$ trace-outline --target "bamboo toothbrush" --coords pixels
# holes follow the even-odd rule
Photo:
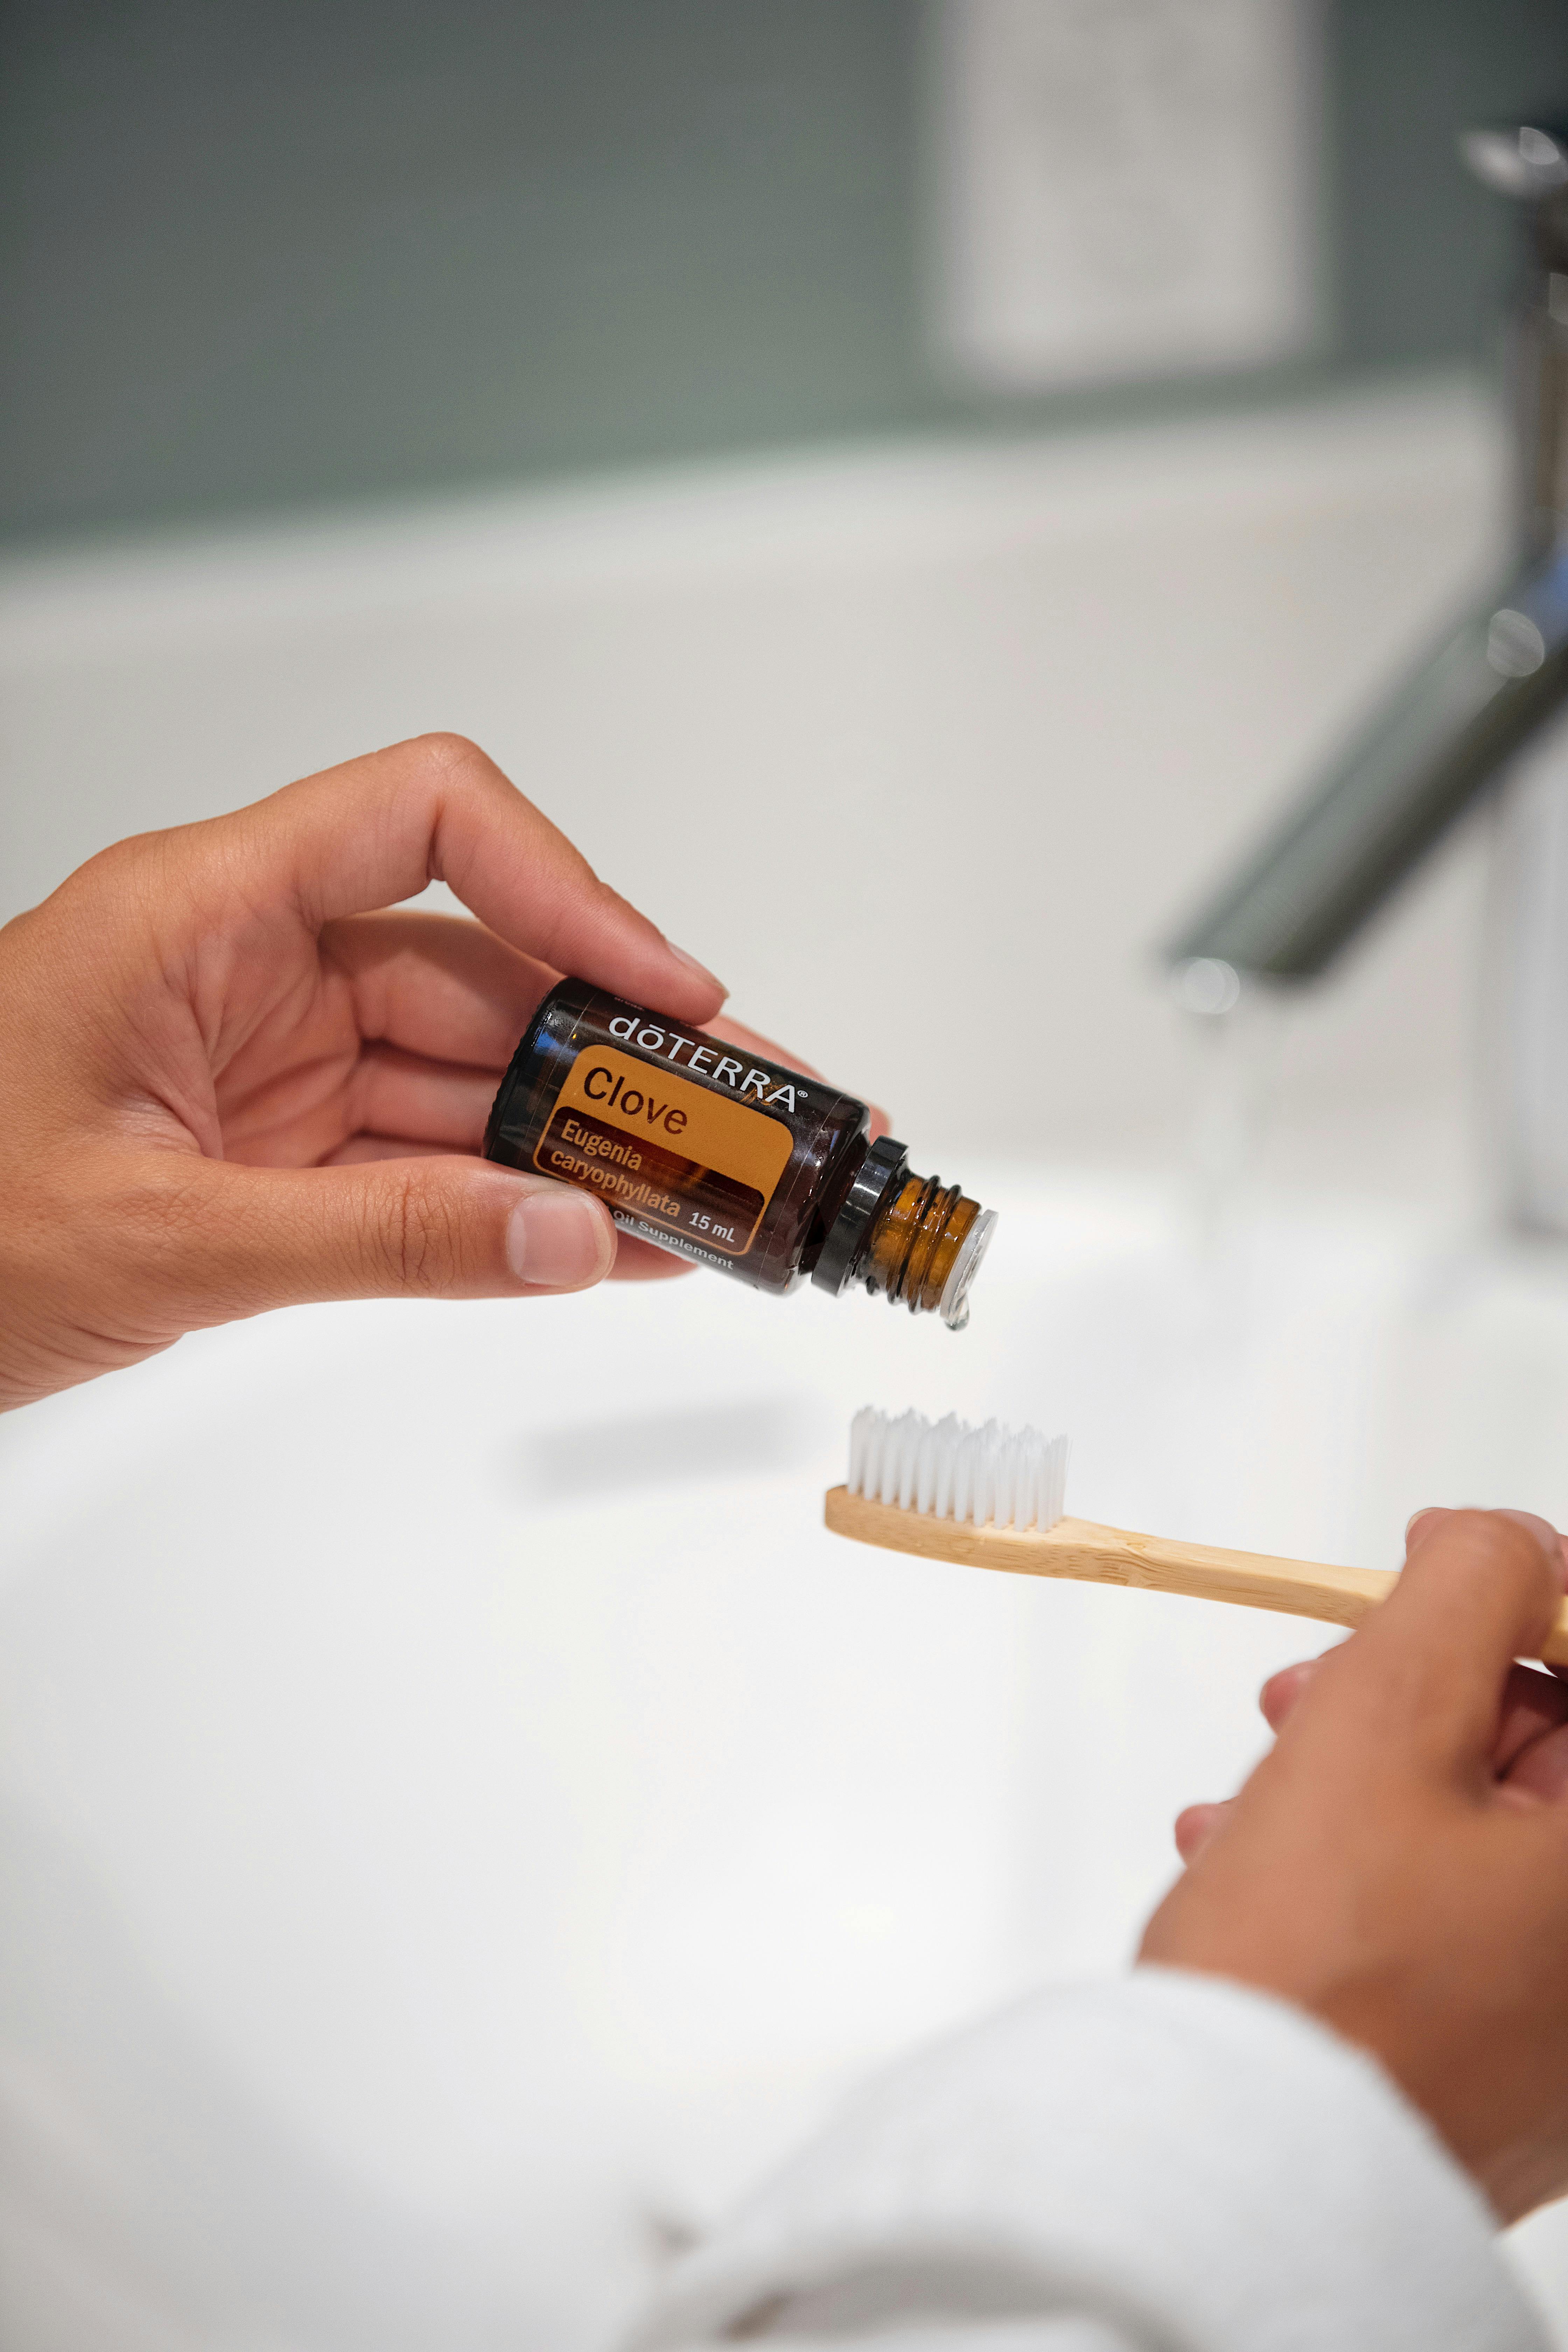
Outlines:
[[[1171,1540],[1064,1517],[1067,1440],[1002,1429],[994,1421],[976,1430],[950,1415],[935,1425],[913,1412],[896,1418],[867,1408],[852,1423],[848,1480],[826,1496],[826,1522],[830,1530],[862,1542],[964,1565],[1135,1587],[1270,1610],[1353,1629],[1397,1580],[1394,1572],[1314,1564]],[[1565,1601],[1538,1654],[1552,1664],[1568,1665],[1568,1607]]]

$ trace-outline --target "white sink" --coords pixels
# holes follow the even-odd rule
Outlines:
[[[0,2086],[8,2113],[6,2346],[410,2352],[599,2342],[673,2242],[703,2224],[855,2074],[889,2052],[1030,1982],[1117,1964],[1173,1867],[1169,1820],[1184,1801],[1227,1790],[1261,1747],[1255,1687],[1274,1665],[1323,1645],[1323,1629],[1180,1601],[998,1579],[843,1545],[817,1525],[859,1403],[997,1414],[1072,1432],[1071,1508],[1126,1524],[1310,1556],[1391,1564],[1409,1509],[1426,1500],[1515,1500],[1568,1520],[1568,1272],[1392,1208],[1262,1213],[1206,1256],[1154,1184],[1006,1170],[963,1172],[1004,1218],[964,1337],[858,1297],[768,1302],[709,1276],[535,1306],[356,1307],[304,1311],[188,1340],[160,1361],[1,1422],[0,1871],[12,1949]],[[1552,2214],[1515,2242],[1542,2291],[1568,2300],[1568,2235]]]

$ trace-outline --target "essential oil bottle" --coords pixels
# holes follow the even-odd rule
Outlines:
[[[906,1147],[886,1137],[868,1142],[868,1107],[816,1079],[752,1055],[579,981],[566,979],[547,995],[524,1034],[496,1097],[482,1146],[487,1158],[596,1192],[624,1230],[765,1291],[786,1294],[806,1279],[835,1295],[855,1283],[917,1313],[934,1311],[954,1330],[967,1323],[969,1292],[995,1221],[958,1188],[910,1172]]]

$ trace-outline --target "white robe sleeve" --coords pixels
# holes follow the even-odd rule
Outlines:
[[[1496,2249],[1490,2211],[1427,2126],[1373,2062],[1287,2004],[1215,1979],[1146,1969],[1113,1984],[1037,1996],[898,2065],[858,2096],[812,2146],[680,2265],[632,2340],[634,2352],[685,2352],[740,2341],[874,2352],[1542,2352],[1547,2339]]]

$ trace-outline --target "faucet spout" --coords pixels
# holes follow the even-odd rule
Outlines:
[[[1505,767],[1568,698],[1568,126],[1517,125],[1467,132],[1459,149],[1473,175],[1521,205],[1529,247],[1527,282],[1515,320],[1519,551],[1514,575],[1453,629],[1394,691],[1361,733],[1170,943],[1168,955],[1181,964],[1198,958],[1279,982],[1304,982],[1323,971],[1467,807],[1499,781]]]
[[[1505,764],[1568,698],[1568,550],[1528,560],[1512,579],[1462,619],[1403,682],[1343,752],[1172,940],[1167,953],[1178,964],[1204,958],[1276,982],[1307,982],[1325,970],[1460,814],[1499,778]]]

